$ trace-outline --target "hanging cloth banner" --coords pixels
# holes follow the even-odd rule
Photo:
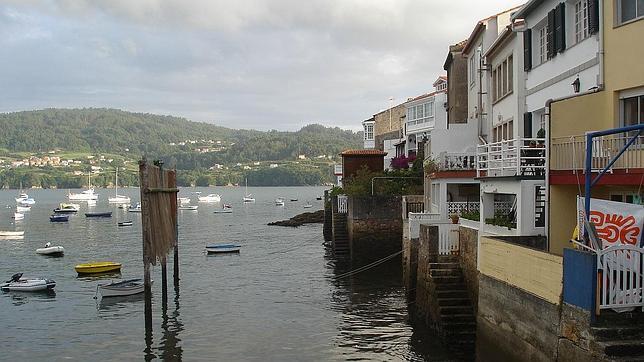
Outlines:
[[[642,235],[644,224],[644,206],[636,204],[632,204],[591,198],[590,213],[590,222],[594,224],[599,238],[602,242],[602,249],[615,245],[637,245],[643,248],[642,241]],[[578,227],[580,231],[580,235],[584,235],[584,198],[577,196],[577,203]]]

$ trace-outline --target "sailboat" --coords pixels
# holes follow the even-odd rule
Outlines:
[[[22,186],[22,182],[20,182],[20,194],[18,198],[15,198],[17,204],[22,205],[31,205],[35,204],[35,200],[34,199],[29,197],[27,193],[24,192]]]
[[[252,194],[248,193],[247,182],[247,177],[245,180],[245,196],[243,197],[243,201],[244,203],[248,203],[255,202],[255,198],[252,197]]]
[[[71,200],[78,200],[80,201],[97,200],[99,195],[94,192],[94,188],[91,187],[91,172],[92,171],[88,172],[88,190],[83,191],[80,193],[73,193],[69,192],[68,195],[68,199]]]
[[[120,204],[126,203],[130,203],[130,197],[121,195],[118,194],[118,167],[116,168],[115,179],[115,196],[113,197],[109,197],[108,200],[109,203],[122,203]]]

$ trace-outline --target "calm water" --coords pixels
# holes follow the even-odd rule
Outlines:
[[[49,223],[48,218],[52,209],[65,199],[66,190],[30,190],[37,202],[22,221],[12,222],[13,210],[4,206],[15,204],[16,191],[0,191],[0,230],[26,230],[24,240],[0,240],[0,278],[5,280],[18,271],[33,276],[46,276],[57,280],[56,294],[0,293],[0,360],[140,360],[144,359],[237,361],[244,360],[449,360],[448,355],[434,337],[415,333],[409,325],[398,260],[352,277],[338,280],[335,276],[359,266],[336,263],[322,245],[322,227],[318,224],[298,228],[270,227],[265,223],[288,218],[301,212],[322,209],[322,202],[314,199],[323,194],[323,188],[313,187],[283,188],[248,188],[258,200],[253,204],[242,204],[243,188],[214,188],[184,189],[179,194],[197,199],[193,191],[222,194],[222,201],[233,204],[234,214],[213,214],[218,205],[199,204],[199,211],[179,211],[180,281],[179,291],[172,287],[172,260],[169,261],[169,296],[167,308],[162,306],[160,266],[153,267],[153,332],[145,334],[142,298],[94,301],[97,283],[111,279],[78,278],[73,268],[78,263],[96,260],[111,260],[123,263],[122,278],[142,277],[140,215],[126,212],[106,203],[113,190],[98,190],[101,200],[89,210],[114,212],[112,219],[87,219],[83,214],[89,207],[82,203],[81,212],[71,217],[69,223]],[[210,256],[203,254],[205,244],[220,241],[238,242],[244,246],[240,255]],[[61,258],[48,258],[34,254],[46,241],[65,246],[66,254]],[[125,189],[119,192],[138,200],[138,189]],[[273,200],[281,196],[287,199],[286,207],[274,206]],[[118,228],[116,223],[132,219],[134,227]],[[311,209],[302,209],[307,200],[315,206]],[[287,202],[291,198],[298,198],[299,202]]]

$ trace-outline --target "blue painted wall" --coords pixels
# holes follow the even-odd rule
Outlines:
[[[596,254],[572,249],[564,249],[563,268],[563,298],[564,302],[581,308],[594,313],[596,300],[597,260]]]

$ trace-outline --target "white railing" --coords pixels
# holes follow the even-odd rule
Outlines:
[[[525,175],[536,176],[541,176],[545,175],[546,154],[545,142],[545,138],[520,138],[516,139],[506,140],[477,146],[477,156],[476,161],[477,173],[477,177],[514,176],[521,176]]]
[[[463,212],[471,212],[480,210],[480,202],[476,201],[477,202],[447,202],[447,206],[448,214],[460,214]]]
[[[597,265],[598,273],[601,277],[600,282],[601,287],[600,294],[600,309],[613,309],[620,310],[644,307],[642,296],[642,257],[643,249],[633,245],[615,245],[597,252],[598,261]]]
[[[457,254],[459,251],[459,235],[458,224],[448,223],[438,224],[439,234],[439,255],[448,255]]]
[[[583,134],[574,136],[553,138],[551,144],[552,155],[551,170],[584,170],[586,159],[586,138]],[[604,169],[609,163],[612,158],[616,156],[632,137],[622,133],[622,134],[597,137],[593,140],[592,161],[591,159],[592,170],[596,171]],[[639,136],[634,142],[611,167],[611,169],[629,169],[644,168],[644,136]]]
[[[514,203],[509,201],[495,201],[494,204],[494,212],[496,213],[500,212],[505,213],[507,213],[511,211],[514,205]]]
[[[348,211],[348,197],[345,195],[339,195],[337,196],[338,208],[338,213],[347,213]]]
[[[441,221],[441,216],[437,213],[419,213],[409,212],[408,214],[409,222],[408,220],[409,234],[410,238],[419,238],[420,225],[424,223],[426,224],[432,222]]]
[[[439,169],[443,171],[452,171],[475,170],[476,168],[476,160],[477,158],[475,153],[450,153],[444,152],[439,155],[437,160]]]

